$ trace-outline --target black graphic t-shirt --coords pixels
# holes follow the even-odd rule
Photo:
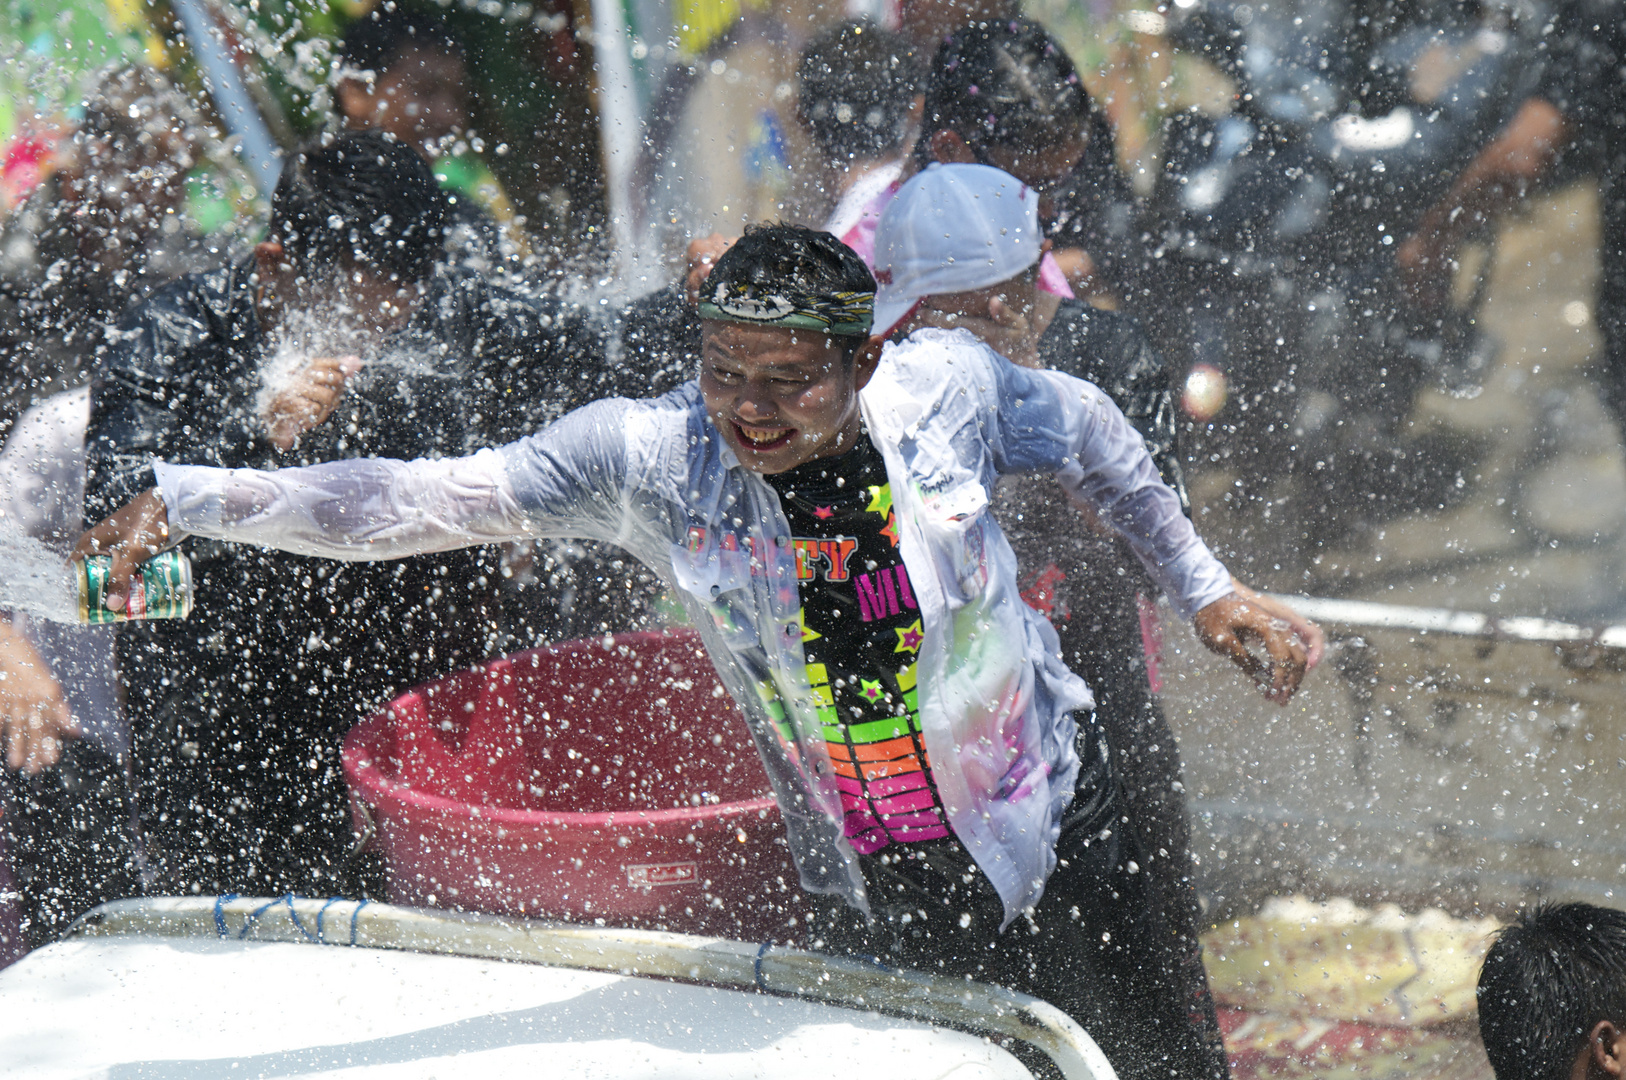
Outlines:
[[[793,535],[802,603],[803,641],[809,679],[842,795],[846,835],[857,851],[868,854],[893,843],[945,838],[951,834],[931,774],[920,730],[915,665],[923,637],[919,610],[900,554],[890,489],[880,454],[865,434],[851,451],[765,478],[778,493]]]

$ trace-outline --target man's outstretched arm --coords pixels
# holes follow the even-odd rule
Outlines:
[[[81,536],[73,552],[77,558],[101,553],[112,556],[108,606],[120,611],[132,575],[143,562],[187,534],[258,545],[300,554],[350,561],[382,560],[521,538],[530,534],[530,519],[519,509],[498,454],[488,449],[467,458],[409,462],[357,458],[302,468],[267,471],[153,464],[158,484]]]
[[[577,411],[539,434],[497,450],[484,450],[464,458],[405,462],[376,459],[355,459],[282,470],[221,469],[153,463],[158,484],[79,537],[73,557],[105,554],[113,557],[108,590],[108,608],[122,611],[131,577],[142,562],[188,534],[347,561],[381,560],[538,536],[569,536],[614,540],[627,509],[622,490],[626,447],[621,423],[626,401],[604,401]]]

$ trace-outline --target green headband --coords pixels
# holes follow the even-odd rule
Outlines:
[[[744,324],[809,330],[844,336],[869,337],[872,325],[875,294],[871,292],[840,292],[819,296],[807,296],[775,293],[759,294],[749,285],[741,283],[719,284],[711,300],[700,301],[698,311],[700,318]]]

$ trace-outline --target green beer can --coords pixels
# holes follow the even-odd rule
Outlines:
[[[126,611],[113,611],[104,606],[111,563],[111,556],[91,556],[77,562],[78,612],[81,622],[95,624],[162,618],[185,618],[191,613],[193,599],[190,561],[176,549],[154,556],[142,565],[140,575],[132,581]]]

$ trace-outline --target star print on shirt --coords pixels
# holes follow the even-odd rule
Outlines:
[[[895,630],[899,640],[893,652],[917,652],[923,642],[923,634],[922,621],[917,619],[910,627]]]
[[[860,696],[873,703],[878,701],[883,697],[884,693],[880,680],[861,679],[861,688]]]
[[[834,510],[830,507],[826,506],[818,506],[813,510],[814,516],[822,520],[831,518],[834,514]]]
[[[868,490],[872,498],[865,511],[886,515],[890,517],[892,508],[892,498],[890,490],[889,484],[871,486]]]
[[[802,642],[804,643],[819,639],[823,636],[817,631],[806,626],[806,616],[805,607],[798,610],[798,622],[800,629]]]
[[[886,526],[881,530],[880,535],[888,539],[892,547],[898,547],[900,540],[897,530],[897,525],[895,517],[889,509]]]

